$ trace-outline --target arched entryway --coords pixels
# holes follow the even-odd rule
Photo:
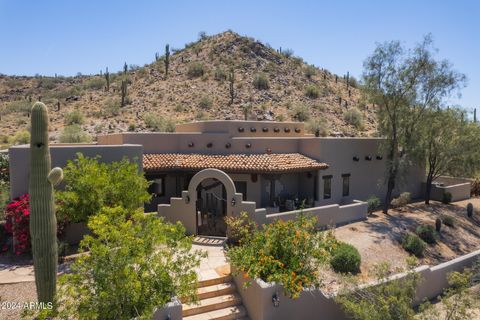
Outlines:
[[[195,207],[195,214],[197,234],[201,235],[216,236],[226,236],[226,230],[225,217],[231,215],[232,211],[232,205],[235,205],[235,195],[236,191],[234,183],[230,177],[223,171],[215,169],[206,169],[199,172],[193,176],[189,184],[188,189],[189,200]]]

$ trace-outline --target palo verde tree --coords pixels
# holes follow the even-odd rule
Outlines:
[[[477,126],[462,119],[462,111],[455,108],[432,110],[428,110],[425,114],[425,125],[420,128],[418,138],[418,151],[421,156],[417,158],[426,161],[427,169],[427,173],[425,195],[425,203],[429,205],[432,184],[436,179],[442,175],[450,173],[460,176],[472,176],[479,166],[478,159],[480,141],[478,135],[480,133]]]
[[[444,99],[450,95],[454,90],[460,88],[465,80],[465,76],[453,70],[450,63],[444,60],[440,61],[435,59],[432,39],[429,34],[417,45],[413,49],[407,50],[397,41],[378,44],[372,55],[368,57],[364,64],[364,87],[371,102],[378,106],[377,110],[379,127],[379,133],[385,137],[384,148],[387,163],[386,178],[387,190],[384,205],[384,213],[388,213],[393,191],[404,169],[414,161],[412,151],[418,142],[417,136],[419,128],[425,125],[425,111],[431,109],[435,109],[441,105]]]

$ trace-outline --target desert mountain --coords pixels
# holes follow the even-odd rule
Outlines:
[[[155,54],[155,61],[142,67],[130,66],[116,73],[109,73],[108,91],[105,71],[96,75],[67,77],[48,77],[0,76],[0,146],[16,135],[21,136],[29,126],[29,109],[34,101],[42,100],[50,109],[52,131],[51,136],[54,141],[69,140],[64,128],[75,136],[79,129],[94,138],[97,134],[128,131],[171,131],[174,123],[207,119],[295,120],[307,122],[312,131],[325,135],[366,136],[374,134],[376,130],[374,110],[364,102],[353,78],[333,74],[328,71],[308,64],[288,50],[275,49],[251,38],[241,36],[231,31],[211,36],[202,36],[198,41],[185,45],[184,49],[170,49],[168,75],[164,74],[166,55]],[[127,89],[122,107],[122,92]]]

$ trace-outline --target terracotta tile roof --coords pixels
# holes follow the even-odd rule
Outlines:
[[[327,164],[322,163],[298,153],[280,154],[230,154],[222,155],[169,153],[167,154],[143,154],[143,167],[145,171],[174,171],[172,170],[196,171],[208,168],[214,168],[229,172],[266,173],[276,173],[308,171],[323,169],[329,168]]]

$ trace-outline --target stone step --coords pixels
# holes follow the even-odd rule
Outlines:
[[[183,317],[205,313],[213,311],[230,307],[237,306],[241,304],[241,298],[238,293],[234,293],[200,300],[198,304],[193,303],[189,304],[184,304],[182,307],[182,313]]]
[[[232,278],[231,275],[224,275],[226,276],[221,276],[213,278],[207,279],[202,280],[198,282],[198,288],[206,287],[224,283],[228,283],[232,282]]]
[[[211,286],[201,287],[197,289],[197,295],[200,300],[214,297],[228,294],[235,293],[236,292],[236,288],[235,284],[231,283],[222,283],[214,285]]]
[[[240,305],[239,306],[235,306],[216,310],[204,313],[183,317],[183,320],[248,320],[246,308]]]

